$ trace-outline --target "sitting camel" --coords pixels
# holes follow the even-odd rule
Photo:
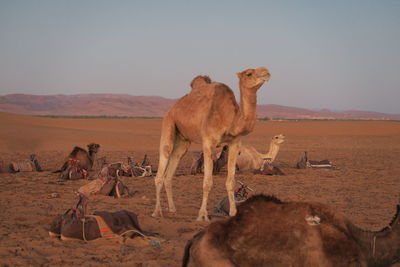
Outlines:
[[[372,231],[364,230],[354,225],[351,221],[328,206],[318,203],[294,202],[285,203],[274,197],[262,195],[255,195],[239,205],[236,216],[226,219],[213,222],[204,230],[196,234],[186,245],[182,266],[347,266],[389,266],[400,260],[400,205],[397,205],[397,212],[389,225],[379,231]]]
[[[99,144],[92,143],[87,145],[88,149],[88,151],[80,147],[76,146],[67,158],[60,170],[54,172],[60,172],[64,173],[72,165],[81,171],[82,169],[83,173],[85,173],[90,170],[92,170],[93,165],[96,160],[97,154],[99,150],[100,146]]]
[[[272,137],[270,144],[268,153],[259,153],[254,147],[250,146],[242,145],[239,150],[239,153],[237,159],[237,166],[238,170],[243,171],[252,170],[257,171],[263,168],[266,162],[272,164],[276,157],[278,153],[280,148],[280,144],[282,144],[285,140],[285,136],[281,134]]]
[[[279,151],[280,145],[285,141],[285,136],[281,134],[274,136],[271,141],[270,145],[269,152],[265,154],[258,152],[254,147],[242,145],[239,150],[237,159],[236,170],[241,171],[252,171],[256,174],[271,175],[285,175],[278,167],[272,165],[272,163],[275,159]],[[214,163],[214,173],[218,173],[227,163],[227,152],[223,150],[228,147],[225,146],[217,160]]]

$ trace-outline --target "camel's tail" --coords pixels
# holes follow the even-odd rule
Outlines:
[[[165,176],[165,173],[168,167],[169,161],[169,159],[174,148],[174,141],[176,137],[176,126],[168,115],[163,119],[163,129],[161,134],[160,147],[160,156],[158,169],[157,174],[158,177],[162,177]]]

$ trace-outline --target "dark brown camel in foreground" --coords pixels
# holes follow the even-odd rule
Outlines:
[[[86,170],[91,170],[94,163],[96,159],[97,154],[99,150],[100,146],[99,144],[92,143],[87,145],[88,149],[88,151],[80,147],[76,146],[74,147],[72,151],[66,159],[63,165],[60,170],[56,171],[57,172],[61,172],[65,171],[68,167],[70,163],[70,159],[74,159],[78,161],[79,168]]]
[[[388,266],[400,260],[400,230],[399,219],[400,205],[397,206],[397,212],[389,225],[377,232],[364,230],[356,226],[348,219],[327,206],[319,203],[311,203],[297,202],[285,203],[274,197],[262,195],[256,195],[239,205],[236,216],[213,222],[204,230],[195,235],[186,245],[183,261],[183,266]]]

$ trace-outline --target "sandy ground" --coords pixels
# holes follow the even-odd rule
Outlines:
[[[48,237],[48,228],[52,218],[74,205],[76,201],[74,191],[89,181],[83,180],[59,181],[58,175],[50,172],[61,166],[63,160],[75,145],[84,147],[92,141],[102,145],[99,156],[106,156],[109,161],[125,161],[128,155],[140,162],[144,154],[148,154],[154,167],[158,166],[158,149],[161,126],[161,119],[58,119],[33,117],[0,113],[0,144],[1,158],[4,162],[28,158],[30,153],[36,153],[45,172],[40,173],[0,174],[1,209],[0,222],[0,266],[68,266],[72,265],[93,266],[180,266],[185,242],[208,223],[195,221],[202,198],[202,175],[188,175],[193,151],[200,148],[194,144],[179,166],[173,185],[175,202],[178,212],[173,214],[166,211],[166,195],[162,193],[162,204],[164,208],[164,218],[154,218],[150,216],[154,208],[155,194],[153,178],[123,178],[124,183],[133,191],[137,191],[133,198],[119,199],[102,196],[91,196],[88,211],[103,210],[113,211],[126,209],[137,213],[143,229],[159,233],[162,240],[160,248],[151,245],[123,244],[113,241],[100,240],[87,243],[78,241],[62,241]],[[395,205],[400,202],[400,122],[285,121],[281,122],[259,121],[253,133],[243,139],[243,143],[253,145],[260,151],[267,150],[269,140],[274,134],[283,133],[287,137],[275,162],[287,175],[283,176],[267,176],[239,173],[236,177],[253,188],[258,193],[273,194],[285,201],[318,201],[333,206],[363,229],[379,230],[389,223],[395,211]],[[294,166],[305,150],[309,151],[309,158],[316,160],[328,159],[338,166],[338,170],[298,170]],[[210,194],[208,209],[212,214],[216,205],[225,195],[225,172],[214,177],[214,186]],[[58,193],[61,198],[50,198],[51,193]]]

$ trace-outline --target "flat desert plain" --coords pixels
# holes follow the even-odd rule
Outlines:
[[[116,211],[124,209],[136,212],[143,230],[158,232],[161,240],[160,246],[150,245],[144,242],[120,243],[115,240],[98,240],[86,243],[82,241],[63,241],[48,236],[48,227],[53,217],[64,212],[76,203],[74,191],[89,181],[83,180],[61,181],[52,171],[58,169],[74,146],[86,147],[88,143],[95,142],[101,145],[99,156],[106,156],[108,162],[125,161],[128,155],[140,162],[147,153],[154,168],[158,166],[158,150],[162,119],[76,119],[35,117],[0,113],[0,159],[6,163],[15,160],[28,158],[31,153],[36,153],[45,172],[9,174],[0,174],[0,263],[5,266],[180,266],[185,244],[195,233],[205,227],[208,223],[195,221],[202,198],[202,175],[189,175],[193,152],[200,149],[200,145],[193,145],[178,167],[177,175],[173,181],[174,198],[178,213],[166,212],[166,195],[162,193],[163,218],[151,218],[155,202],[154,178],[140,178],[122,177],[123,182],[135,193],[133,197],[119,199],[103,196],[91,196],[88,207],[90,212],[98,210]],[[287,136],[274,164],[285,172],[286,176],[265,176],[239,172],[236,177],[260,193],[275,195],[283,201],[315,201],[327,204],[344,214],[360,227],[371,230],[380,230],[391,221],[400,198],[400,122],[382,121],[257,121],[254,131],[243,139],[243,143],[255,146],[260,151],[267,151],[271,136],[281,133]],[[295,168],[297,162],[303,155],[308,150],[310,159],[317,160],[329,159],[337,166],[337,170],[300,170]],[[226,171],[214,177],[214,185],[209,197],[208,210],[211,215],[217,203],[226,196],[225,185]],[[52,193],[58,193],[60,198],[51,198]]]

